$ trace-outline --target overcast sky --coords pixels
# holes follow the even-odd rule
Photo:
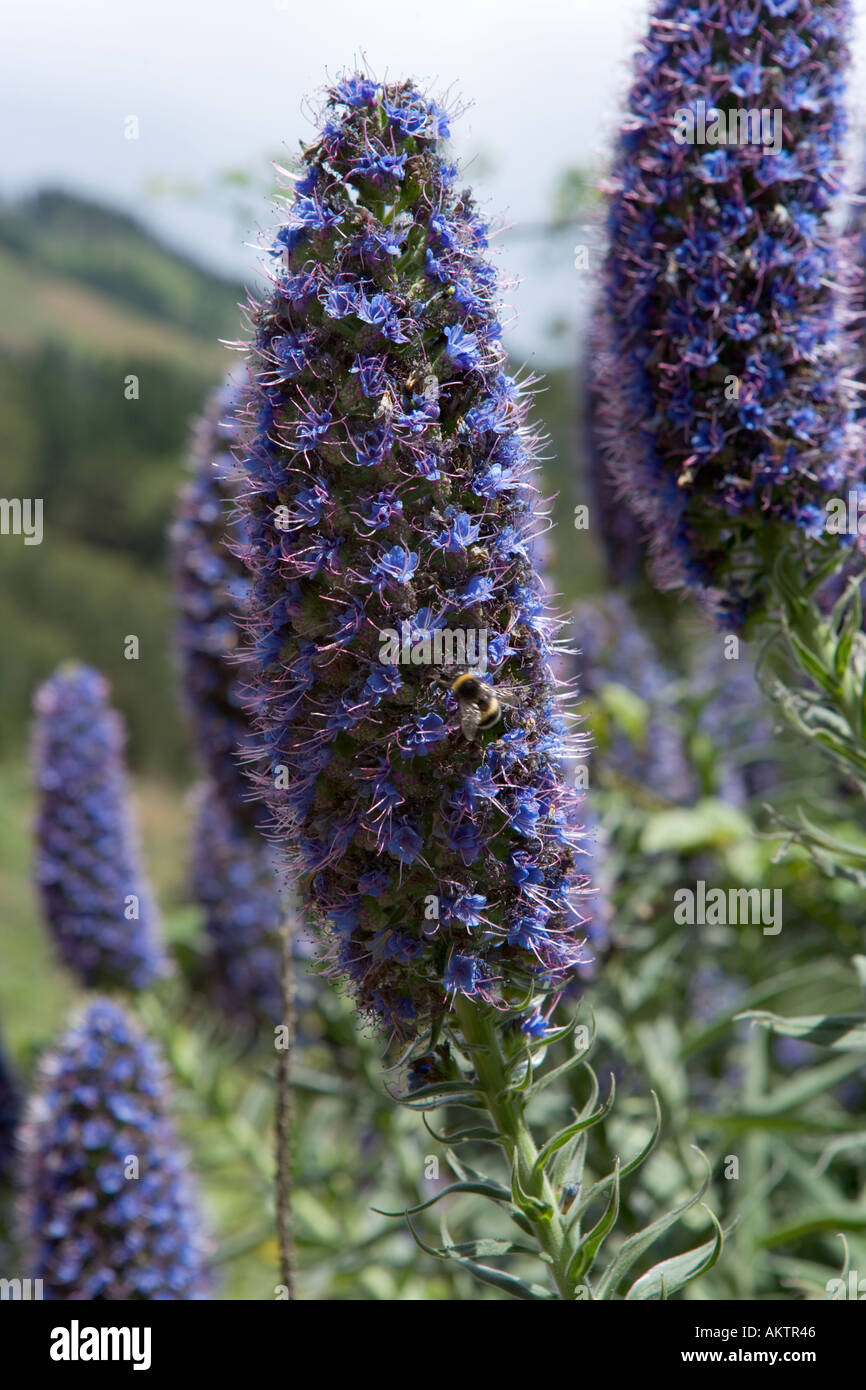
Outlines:
[[[406,0],[70,0],[2,0],[0,26],[0,192],[7,196],[51,182],[135,210],[168,240],[216,268],[253,275],[257,255],[243,243],[255,227],[241,226],[212,200],[153,195],[154,184],[212,189],[219,172],[238,166],[265,172],[265,156],[293,149],[312,132],[304,97],[362,56],[376,76],[412,76],[460,94],[472,104],[454,128],[456,151],[474,162],[468,173],[490,212],[502,213],[515,230],[502,236],[502,266],[524,282],[511,298],[519,313],[518,341],[550,357],[543,327],[555,313],[573,319],[581,292],[568,237],[545,251],[525,235],[527,226],[546,217],[558,172],[570,164],[603,166],[609,134],[629,75],[628,61],[649,6],[646,0]],[[866,45],[866,0],[859,0],[858,75],[852,90],[862,91]],[[124,120],[138,117],[139,140],[124,139]],[[269,221],[268,202],[260,201],[260,221]]]

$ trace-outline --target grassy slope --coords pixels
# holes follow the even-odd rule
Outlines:
[[[184,364],[195,361],[217,374],[227,361],[225,351],[215,342],[202,341],[186,329],[150,316],[89,286],[40,268],[0,245],[0,297],[6,309],[0,323],[0,350],[15,353],[27,352],[43,344],[62,342],[75,353],[103,357],[153,357]]]
[[[102,298],[137,310],[162,324],[172,324],[213,345],[219,337],[236,337],[238,286],[204,270],[155,239],[152,234],[124,213],[50,189],[8,209],[0,209],[0,242],[35,269],[39,278],[60,276],[96,292]],[[101,340],[107,352],[109,342]]]

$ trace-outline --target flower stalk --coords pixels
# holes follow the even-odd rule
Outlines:
[[[562,1300],[575,1299],[576,1281],[572,1272],[575,1249],[570,1241],[565,1217],[545,1166],[539,1163],[539,1154],[526,1117],[523,1096],[509,1085],[509,1069],[496,1014],[487,1006],[461,997],[455,1007],[465,1045],[474,1065],[479,1090],[513,1168],[517,1198],[522,1212],[544,1254],[549,1258],[552,1276]]]
[[[290,918],[286,917],[280,927],[280,981],[284,1035],[277,1053],[277,1097],[275,1130],[276,1152],[275,1194],[281,1279],[289,1301],[296,1298],[295,1248],[292,1212],[294,1108],[293,1085],[293,1059],[296,1029],[292,930]]]

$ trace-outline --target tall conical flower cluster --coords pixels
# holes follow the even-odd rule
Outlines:
[[[251,754],[252,737],[242,698],[244,674],[239,658],[240,636],[238,620],[247,607],[249,582],[241,562],[230,552],[229,541],[242,542],[242,525],[234,510],[239,472],[230,448],[237,435],[232,416],[240,401],[240,385],[230,377],[221,389],[214,393],[193,432],[188,478],[180,494],[171,533],[171,553],[177,617],[175,635],[184,695],[201,763],[223,801],[236,818],[251,825],[261,825],[265,809],[255,800],[242,762]]]
[[[31,1259],[30,1277],[42,1279],[46,1298],[119,1300],[192,1299],[207,1296],[197,1198],[186,1176],[186,1161],[166,1111],[163,1071],[155,1050],[119,1006],[97,999],[44,1061],[40,1086],[31,1103],[24,1131],[23,1213],[24,1237]]]
[[[280,928],[285,909],[280,896],[274,865],[274,850],[258,832],[251,832],[229,812],[214,784],[204,782],[197,790],[192,858],[192,888],[194,898],[205,910],[205,931],[209,946],[207,968],[216,1002],[228,1016],[269,1027],[282,1017],[280,987]]]
[[[610,461],[624,495],[645,520],[656,557],[658,581],[667,587],[690,584],[736,624],[761,602],[768,567],[761,540],[770,522],[793,526],[815,542],[824,534],[826,502],[863,471],[860,432],[854,426],[845,284],[851,279],[843,245],[835,235],[829,216],[840,181],[845,119],[842,104],[851,5],[820,0],[656,0],[615,157],[609,215],[610,248],[605,270],[607,350],[595,362]]]
[[[640,701],[646,714],[641,730],[627,733],[614,722],[608,728],[597,756],[604,768],[645,788],[663,800],[682,802],[692,799],[696,791],[681,732],[678,727],[672,674],[665,669],[650,637],[641,628],[627,601],[621,595],[610,595],[600,602],[583,601],[575,610],[574,635],[582,693],[596,699],[603,696],[607,687],[618,686]]]
[[[318,138],[308,147],[273,248],[273,289],[254,313],[249,399],[243,414],[245,493],[250,525],[252,702],[271,772],[260,780],[301,893],[325,932],[333,973],[350,980],[360,1006],[398,1036],[412,1036],[457,995],[513,1003],[557,986],[579,958],[574,795],[559,770],[567,740],[549,667],[555,624],[529,561],[536,493],[524,390],[506,373],[496,312],[497,278],[485,255],[487,229],[442,151],[449,117],[410,83],[382,85],[355,74],[329,91]],[[500,725],[466,738],[450,687],[461,665],[460,646],[436,648],[444,636],[486,645],[489,678],[509,701]]]
[[[598,419],[601,409],[601,397],[595,373],[595,360],[602,347],[603,336],[596,324],[582,356],[578,370],[579,423],[576,432],[577,455],[581,461],[579,482],[581,499],[589,504],[590,532],[598,542],[606,587],[636,586],[644,576],[646,552],[643,529],[639,520],[620,495],[608,463],[607,452],[602,445],[602,430]]]
[[[109,705],[109,683],[96,671],[80,664],[61,667],[35,694],[34,770],[39,800],[35,876],[45,914],[61,958],[86,986],[140,988],[148,985],[165,967],[156,911],[141,867],[123,758],[125,734],[120,716]]]
[[[15,1133],[18,1120],[20,1101],[18,1089],[9,1063],[2,1045],[0,1045],[0,1183],[4,1182],[11,1174],[15,1149]]]
[[[199,757],[207,777],[197,791],[192,857],[192,892],[205,911],[205,930],[209,945],[206,969],[220,1008],[234,1018],[270,1025],[280,1017],[280,924],[284,911],[270,848],[264,838],[268,810],[255,796],[244,764],[254,757],[254,738],[242,699],[246,675],[240,656],[242,618],[248,607],[249,578],[233,550],[244,550],[245,524],[236,511],[238,467],[229,449],[237,434],[233,414],[240,402],[239,383],[231,377],[213,396],[194,430],[189,477],[179,497],[171,538],[174,591],[178,614],[175,630],[184,697],[191,714]]]

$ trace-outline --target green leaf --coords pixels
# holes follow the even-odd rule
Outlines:
[[[705,1207],[715,1228],[715,1237],[703,1245],[681,1255],[665,1260],[654,1266],[636,1281],[629,1289],[626,1295],[626,1301],[645,1301],[655,1299],[665,1299],[710,1269],[717,1261],[721,1252],[723,1241],[722,1229],[715,1215]]]
[[[843,1015],[839,1016],[819,1015],[786,1018],[767,1011],[750,1011],[736,1016],[736,1020],[745,1019],[769,1028],[775,1034],[803,1039],[821,1047],[836,1051],[866,1051],[866,1018],[862,1015]]]
[[[749,1008],[768,1001],[776,995],[784,994],[802,985],[814,984],[817,975],[821,973],[822,961],[814,960],[807,966],[801,966],[775,974],[773,978],[752,986],[747,992],[743,1001]],[[728,1031],[735,1013],[745,1013],[744,1008],[735,1007],[721,1011],[715,1016],[710,1024],[686,1035],[678,1054],[681,1060],[688,1060],[704,1049],[708,1044]],[[835,961],[828,961],[829,966],[835,965]]]
[[[866,865],[866,842],[856,843],[847,840],[843,841],[832,833],[817,826],[800,809],[799,814],[799,823],[808,841],[827,849],[835,855],[851,860],[855,863]],[[796,826],[791,827],[796,830]]]
[[[850,605],[847,610],[834,655],[834,667],[837,678],[841,678],[848,665],[855,636],[860,630],[862,623],[862,606],[859,587],[860,579],[858,576],[849,587]]]
[[[538,1248],[504,1239],[480,1238],[479,1239],[458,1243],[447,1242],[443,1247],[443,1253],[472,1259],[498,1257],[514,1253],[538,1257]]]
[[[386,1087],[387,1092],[393,1100],[402,1105],[407,1109],[418,1112],[458,1105],[468,1109],[486,1109],[485,1104],[474,1091],[458,1092],[451,1095],[443,1095],[416,1103],[414,1098],[406,1098],[393,1093]]]
[[[603,1105],[585,1117],[579,1118],[548,1140],[540,1151],[534,1165],[534,1172],[544,1169],[551,1157],[581,1131],[589,1128],[600,1122],[610,1111],[614,1103],[615,1095],[615,1080],[612,1074],[609,1094]]]
[[[583,1058],[585,1051],[578,1052],[565,1062],[554,1068],[532,1082],[525,1092],[527,1102],[555,1081],[559,1080],[578,1066],[583,1065]]]
[[[835,699],[838,693],[838,681],[829,674],[816,656],[810,650],[791,628],[787,628],[787,634],[791,647],[800,666],[827,695]]]
[[[587,1153],[586,1134],[582,1132],[576,1136],[575,1140],[558,1153],[551,1174],[551,1179],[554,1189],[558,1191],[567,1184],[579,1187],[582,1182]]]
[[[490,1181],[485,1174],[479,1172],[468,1164],[452,1151],[446,1155],[447,1162],[460,1181],[466,1182],[485,1183]]]
[[[568,1278],[577,1282],[589,1271],[606,1237],[614,1225],[619,1214],[620,1196],[620,1181],[619,1160],[617,1160],[612,1176],[612,1189],[607,1207],[596,1225],[583,1237],[568,1266]]]
[[[592,1069],[582,1061],[589,1053],[594,1043],[596,1034],[595,1014],[591,1014],[591,1029],[587,1028],[588,1038],[585,1046],[581,1045],[578,1039],[575,1043],[573,1055],[564,1062],[534,1080],[524,1091],[526,1105],[533,1098],[552,1083],[562,1079],[579,1065],[586,1065],[597,1091],[597,1082]],[[569,1026],[568,1033],[572,1032],[573,1028]]]
[[[467,1259],[453,1257],[456,1263],[482,1281],[507,1293],[516,1298],[528,1301],[549,1301],[557,1299],[557,1294],[537,1284],[527,1282],[497,1269],[479,1264]]]
[[[860,1206],[840,1204],[830,1208],[816,1208],[805,1212],[795,1221],[772,1229],[761,1237],[759,1242],[762,1247],[771,1247],[775,1245],[785,1245],[799,1241],[804,1237],[821,1231],[838,1234],[843,1230],[861,1232],[866,1230],[866,1216]]]
[[[501,1143],[505,1137],[489,1126],[469,1127],[440,1134],[434,1129],[428,1120],[426,1114],[422,1112],[422,1120],[428,1132],[435,1141],[445,1146],[454,1145],[469,1141]]]
[[[370,1209],[383,1216],[399,1218],[417,1214],[433,1206],[447,1196],[458,1193],[469,1193],[488,1197],[492,1200],[511,1204],[511,1194],[508,1189],[492,1181],[483,1180],[459,1182],[451,1185],[435,1194],[429,1199],[413,1207],[397,1211],[387,1211],[376,1208]]]
[[[652,1090],[651,1094],[654,1103],[655,1115],[655,1120],[652,1132],[648,1141],[635,1157],[621,1167],[621,1176],[625,1177],[640,1167],[655,1147],[659,1137],[661,1129],[662,1117],[660,1104],[656,1092]]]
[[[656,1240],[676,1223],[684,1213],[700,1202],[707,1189],[712,1173],[707,1160],[707,1172],[700,1189],[681,1204],[626,1240],[616,1254],[598,1286],[595,1297],[600,1300],[612,1298],[617,1288],[636,1261]]]
[[[548,1221],[553,1217],[553,1208],[550,1203],[541,1199],[526,1191],[521,1181],[519,1171],[519,1155],[515,1153],[512,1170],[512,1188],[511,1197],[516,1207],[530,1216],[534,1213],[536,1219]]]
[[[645,702],[629,688],[617,682],[606,682],[598,693],[598,698],[603,708],[624,731],[632,743],[642,748],[646,739],[648,708]]]
[[[751,838],[754,832],[750,819],[730,804],[714,798],[704,798],[688,809],[676,809],[657,813],[648,820],[640,842],[642,853],[655,854],[671,851],[690,853],[706,848],[724,848],[741,840]]]
[[[583,1196],[576,1200],[567,1215],[567,1230],[570,1231],[583,1213],[591,1204],[613,1181],[615,1174],[611,1172],[596,1182]],[[641,1166],[658,1141],[661,1124],[661,1112],[657,1095],[652,1091],[656,1112],[656,1123],[648,1141],[640,1151],[627,1163],[620,1166],[619,1174],[621,1180]]]
[[[777,1115],[794,1109],[804,1104],[815,1096],[828,1092],[848,1075],[862,1068],[864,1059],[857,1053],[847,1054],[822,1064],[802,1069],[801,1073],[782,1083],[769,1094],[751,1103],[748,1107],[748,1113],[758,1115]]]
[[[456,1081],[434,1082],[412,1091],[405,1097],[393,1092],[386,1087],[389,1095],[399,1103],[410,1104],[444,1096],[453,1101],[454,1097],[466,1092],[474,1093],[471,1081],[467,1080]]]

